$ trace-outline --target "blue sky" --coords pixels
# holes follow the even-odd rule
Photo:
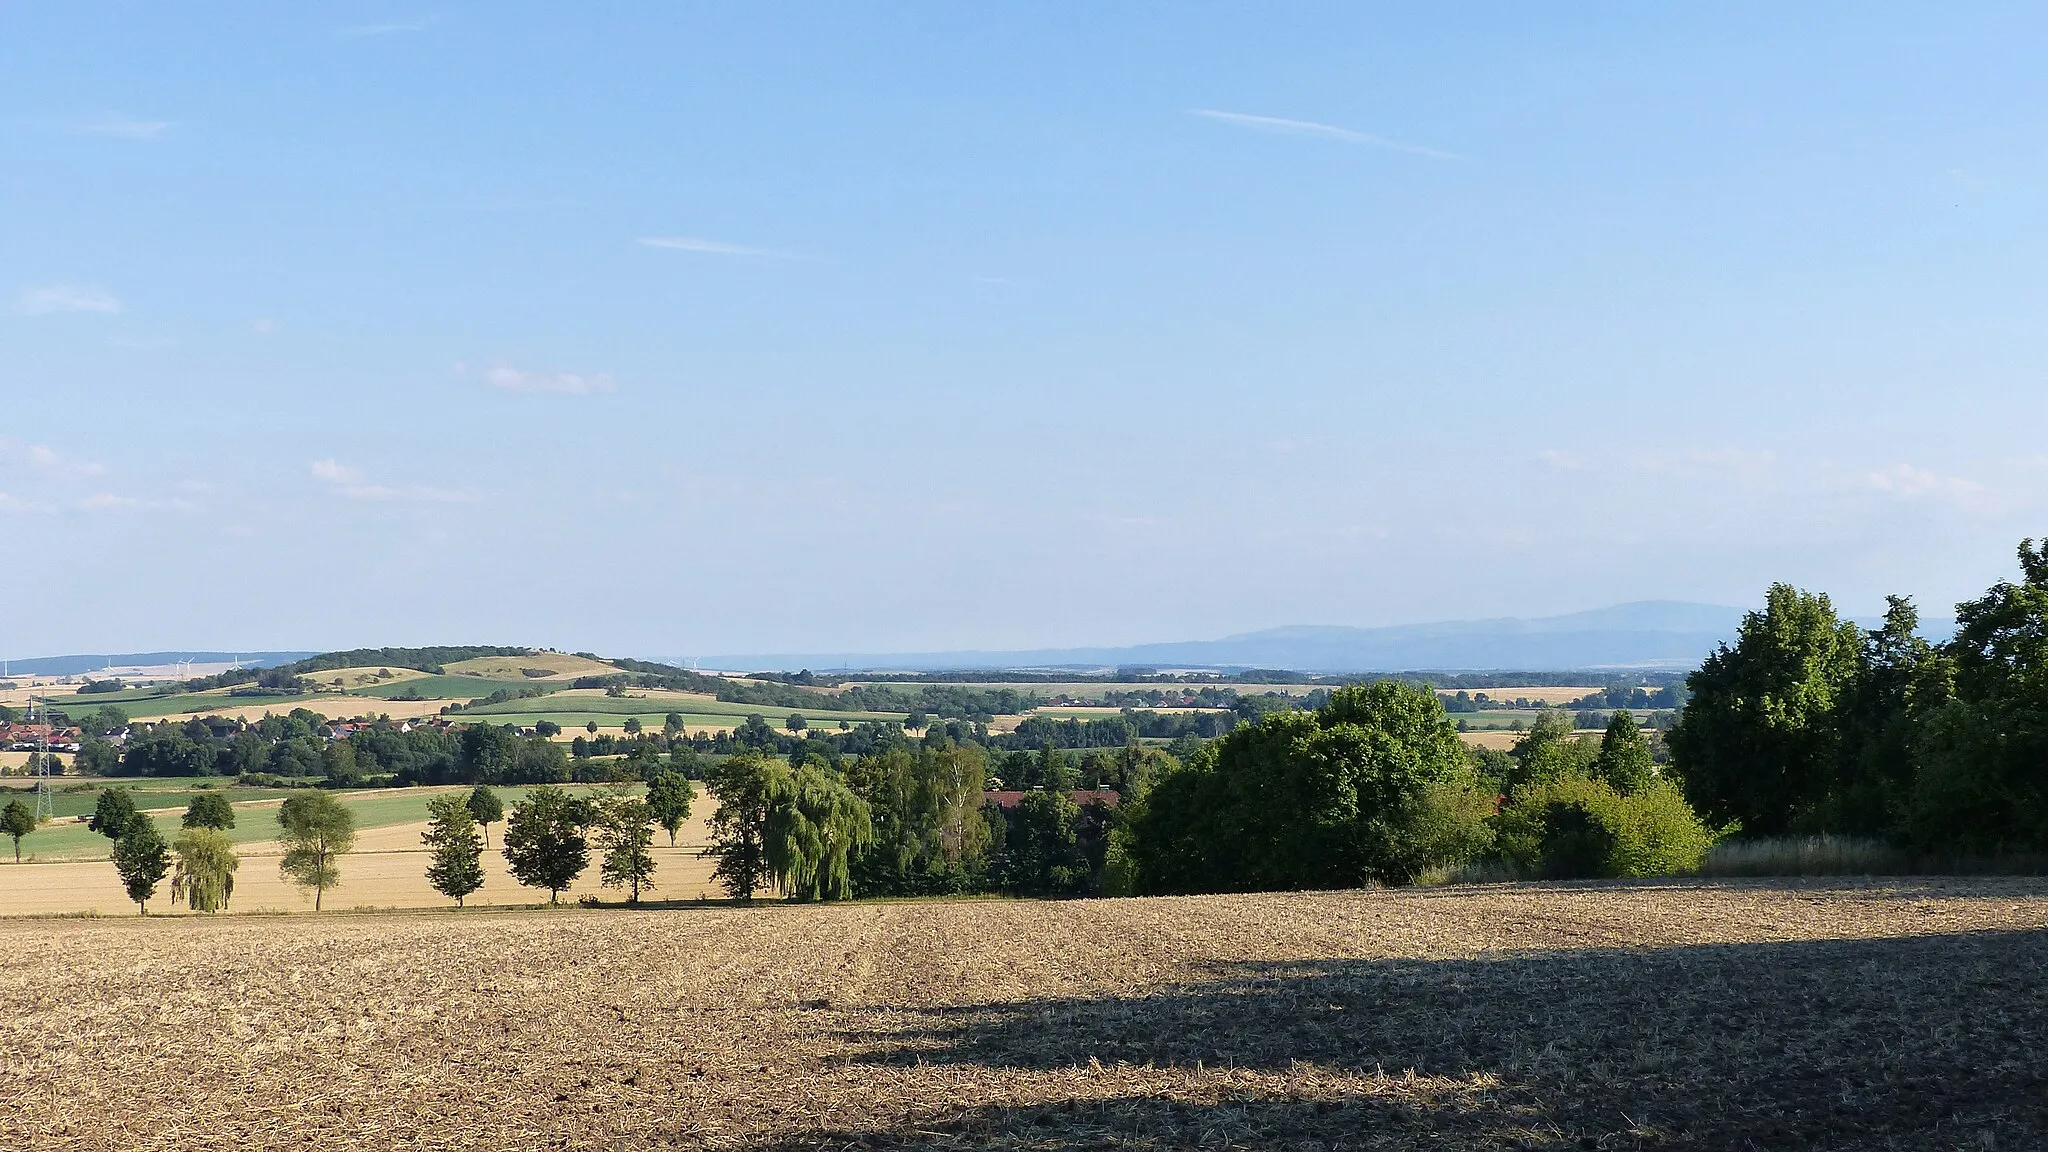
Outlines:
[[[0,653],[519,642],[644,655],[1102,644],[1214,636],[1266,626],[1546,614],[1652,597],[1753,604],[1774,578],[1828,590],[1857,613],[1905,591],[1936,613],[2010,571],[2017,539],[2047,532],[2048,76],[2037,65],[2048,17],[2040,6],[1858,5],[638,5],[9,5],[0,16]]]

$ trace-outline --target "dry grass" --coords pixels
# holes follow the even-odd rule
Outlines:
[[[1589,686],[1541,686],[1533,687],[1466,689],[1468,695],[1486,694],[1491,701],[1512,701],[1519,698],[1551,705],[1561,705],[1580,699],[1591,693],[1605,691],[1601,688]],[[1438,688],[1438,695],[1447,697],[1454,696],[1458,690]]]
[[[1494,888],[1060,903],[927,903],[806,907],[0,923],[0,1034],[10,1106],[0,1112],[0,1146],[59,1149],[830,1148],[897,1146],[1033,1148],[2032,1148],[2048,1140],[2048,883],[1932,882],[1782,886],[1735,883]]]
[[[434,891],[424,876],[428,861],[421,839],[426,823],[419,821],[365,828],[357,834],[354,850],[340,858],[341,886],[325,895],[326,908],[416,909],[446,907],[451,903]],[[0,916],[73,915],[129,916],[136,913],[107,858],[10,864],[11,855],[0,855]],[[655,899],[698,900],[724,896],[710,876],[716,862],[700,857],[698,850],[711,839],[707,821],[717,805],[701,795],[672,849],[664,832],[657,830],[654,854],[657,861]],[[284,881],[278,869],[282,848],[273,841],[238,844],[241,859],[233,905],[237,911],[310,911],[313,896]],[[546,900],[546,893],[520,886],[510,874],[500,849],[503,823],[491,827],[491,850],[484,855],[485,887],[467,899],[470,905],[524,905]],[[571,900],[588,895],[617,899],[601,889],[595,854],[582,877],[562,898]],[[274,827],[274,813],[281,799],[236,805],[239,819]],[[171,905],[167,881],[151,906],[153,915],[185,915]]]
[[[269,714],[282,715],[299,708],[311,710],[331,721],[388,716],[395,720],[436,716],[451,701],[446,698],[423,700],[390,700],[358,695],[310,695],[305,697],[274,698],[247,705],[234,706],[230,697],[222,697],[224,706],[151,718],[152,723],[163,721],[180,722],[201,716],[234,718],[254,722]]]
[[[323,690],[346,691],[425,678],[428,674],[415,669],[392,666],[356,666],[305,673],[300,676],[302,680]]]
[[[518,682],[530,680],[539,683],[582,676],[602,676],[619,674],[619,668],[601,661],[560,653],[539,652],[521,656],[501,657],[478,657],[446,665],[444,670],[450,675],[467,675]],[[525,669],[548,670],[554,675],[548,677],[525,677]]]

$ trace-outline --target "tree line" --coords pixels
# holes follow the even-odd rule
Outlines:
[[[1994,857],[2048,853],[2048,546],[2029,539],[2018,547],[2020,574],[1957,606],[1953,638],[1937,645],[1920,636],[1918,612],[1907,597],[1891,597],[1882,623],[1868,631],[1837,615],[1828,597],[1781,584],[1771,587],[1763,610],[1746,615],[1734,643],[1719,647],[1689,679],[1691,697],[1667,740],[1687,796],[1709,818],[1753,837],[1829,834],[1876,838],[1937,857]]]

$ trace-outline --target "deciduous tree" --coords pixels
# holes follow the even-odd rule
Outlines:
[[[662,771],[657,773],[649,783],[646,802],[655,819],[665,831],[673,848],[678,833],[688,817],[695,797],[694,789],[688,779],[672,771]]]
[[[503,851],[514,877],[523,885],[549,890],[551,904],[558,904],[560,893],[570,887],[588,864],[588,842],[585,832],[591,816],[589,806],[558,787],[544,786],[532,789],[525,800],[512,806],[508,819]]]
[[[15,862],[20,863],[22,839],[37,830],[37,821],[34,809],[17,797],[9,801],[0,812],[0,831],[12,838]]]
[[[639,798],[615,797],[602,804],[597,846],[601,854],[600,882],[603,886],[627,888],[629,903],[637,904],[644,889],[652,888],[656,865],[651,853],[654,817],[649,804]]]
[[[436,891],[455,900],[459,909],[467,896],[481,888],[485,880],[481,859],[485,845],[470,804],[461,796],[447,793],[428,802],[429,826],[421,838],[431,854],[426,876]]]
[[[1841,709],[1859,678],[1864,637],[1860,628],[1837,617],[1828,598],[1778,583],[1769,589],[1765,609],[1744,616],[1735,646],[1721,645],[1687,681],[1692,696],[1667,739],[1688,800],[1713,827],[1738,822],[1748,835],[1781,835],[1811,826],[1814,814],[1823,806],[1841,754]]]
[[[115,842],[112,854],[113,863],[129,898],[137,902],[140,915],[147,915],[147,901],[154,896],[157,887],[170,868],[169,849],[152,819],[144,813],[131,813],[129,824]]]
[[[277,815],[284,852],[279,866],[284,877],[303,888],[314,889],[316,911],[320,910],[325,888],[341,884],[337,858],[352,849],[355,836],[354,814],[326,790],[308,790],[285,800]]]
[[[1634,794],[1648,785],[1653,775],[1653,758],[1648,744],[1628,711],[1617,711],[1609,721],[1591,774],[1625,796]]]
[[[234,829],[236,816],[231,802],[225,794],[208,790],[193,797],[182,819],[182,827],[186,829],[205,828],[225,831]]]
[[[174,902],[185,901],[192,910],[209,912],[226,911],[234,889],[234,875],[240,862],[231,841],[225,833],[205,825],[186,829],[172,845],[175,856],[172,896]]]
[[[504,807],[501,798],[488,786],[478,785],[468,795],[466,804],[473,818],[482,831],[484,847],[489,848],[488,830],[490,825],[503,819]]]
[[[131,794],[126,789],[106,788],[99,793],[94,812],[88,822],[88,828],[112,840],[118,840],[127,834],[130,823],[137,813]]]

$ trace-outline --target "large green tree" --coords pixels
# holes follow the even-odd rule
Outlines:
[[[436,891],[456,901],[458,909],[463,906],[466,897],[482,887],[485,879],[481,858],[485,845],[479,825],[466,798],[460,795],[446,794],[431,799],[428,804],[428,827],[421,838],[429,853],[427,878]]]
[[[551,904],[558,904],[560,893],[573,885],[588,864],[588,843],[586,832],[592,818],[590,806],[557,786],[543,786],[532,789],[524,801],[513,805],[506,822],[503,851],[512,872],[522,885],[549,890]]]
[[[729,757],[707,773],[706,784],[718,806],[710,821],[711,841],[703,853],[718,860],[713,876],[734,900],[750,900],[770,879],[765,847],[765,829],[774,765],[759,754],[750,752]]]
[[[779,888],[792,899],[811,901],[839,900],[852,897],[849,856],[872,841],[873,831],[869,808],[835,772],[807,763],[793,772],[786,769],[771,774],[770,799],[763,834],[766,862]]]
[[[1688,801],[1713,827],[1739,822],[1745,835],[1766,836],[1806,830],[1822,822],[1842,751],[1842,708],[1857,686],[1865,637],[1854,623],[1838,618],[1826,594],[1809,594],[1787,584],[1774,584],[1767,593],[1765,609],[1745,615],[1733,648],[1723,643],[1687,681],[1691,697],[1667,740]]]
[[[1837,762],[1837,776],[1825,801],[1816,807],[1812,822],[1822,831],[1865,837],[1896,837],[1906,828],[1919,756],[1917,744],[1929,713],[1950,697],[1950,661],[1918,634],[1919,615],[1909,599],[1892,596],[1881,626],[1866,633],[1860,675],[1840,707],[1843,738]]]
[[[1982,596],[1957,606],[1957,632],[1944,651],[1952,665],[1953,698],[1929,706],[1916,748],[1919,764],[1912,801],[1911,830],[1916,840],[1929,847],[1973,853],[2048,852],[2048,540],[2038,546],[2031,538],[2020,545],[2021,580],[1998,582]],[[1941,667],[1921,678],[1922,698],[1934,696],[1949,668]]]
[[[651,852],[655,819],[648,801],[631,797],[612,797],[601,806],[601,815],[597,828],[597,845],[600,855],[600,885],[627,889],[629,903],[638,905],[643,891],[653,887],[656,864]]]
[[[224,831],[204,826],[186,828],[172,845],[175,856],[172,901],[185,901],[192,910],[210,912],[226,911],[234,889],[234,876],[240,862],[231,841]]]
[[[326,790],[306,790],[285,800],[278,812],[279,841],[284,850],[279,867],[286,880],[314,891],[316,912],[321,909],[325,889],[341,884],[337,858],[354,848],[355,830],[354,814]]]
[[[112,860],[129,898],[137,903],[140,914],[147,915],[147,903],[170,868],[169,849],[153,820],[145,814],[135,813],[113,846]]]
[[[964,891],[975,885],[990,844],[990,829],[981,811],[987,780],[987,759],[981,745],[936,738],[916,747],[899,737],[889,739],[857,760],[847,771],[848,783],[869,807],[873,829],[872,843],[855,857],[852,868],[856,892],[863,895],[922,895]]]
[[[1356,887],[1370,882],[1408,883],[1427,868],[1451,863],[1473,843],[1463,815],[1479,809],[1458,799],[1474,791],[1475,782],[1461,741],[1434,692],[1391,680],[1337,690],[1317,712],[1274,712],[1215,741],[1155,783],[1132,832],[1128,855],[1139,891],[1184,892]]]

